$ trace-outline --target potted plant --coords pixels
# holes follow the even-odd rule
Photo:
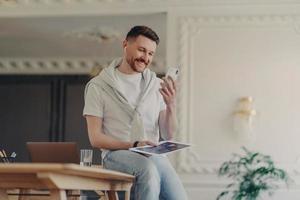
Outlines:
[[[248,150],[244,147],[241,148],[245,151],[245,155],[233,154],[233,158],[229,161],[223,163],[219,170],[219,175],[229,177],[235,181],[226,186],[226,190],[222,192],[218,195],[217,200],[221,200],[223,197],[228,196],[233,200],[257,200],[262,193],[267,191],[269,195],[272,195],[274,191],[279,186],[275,183],[282,182],[288,184],[289,180],[291,180],[286,172],[282,169],[276,168],[273,161],[271,157],[257,152],[252,152]]]

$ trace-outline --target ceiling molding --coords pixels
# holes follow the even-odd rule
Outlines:
[[[281,4],[279,3],[289,4],[300,3],[299,0],[162,0],[164,1],[158,0],[54,0],[56,1],[50,0],[0,0],[0,5],[6,6],[17,5],[23,6],[26,5],[55,5],[60,4],[60,5],[64,4],[68,5],[83,4],[89,4],[93,3],[104,4],[122,4],[127,3],[125,4],[146,3],[151,5],[160,4],[164,3],[163,4],[175,6],[176,5],[210,5],[239,4]]]
[[[259,7],[268,6],[277,6],[277,9],[282,10],[292,10],[283,8],[288,6],[298,12],[300,5],[300,0],[0,0],[0,17],[38,16],[54,16],[61,15],[65,16],[70,15],[122,15],[159,13],[185,9],[195,9],[223,7],[231,6],[235,7],[244,6],[255,6]]]
[[[91,41],[99,43],[110,43],[115,41],[119,41],[121,44],[122,38],[123,40],[121,31],[108,27],[99,26],[97,27],[90,27],[84,28],[77,30],[73,30],[63,33],[63,36],[66,37],[81,39],[85,39]]]
[[[102,68],[108,66],[109,64],[114,58],[91,58],[85,57],[83,58],[0,58],[0,74],[4,75],[7,74],[94,74],[98,69],[98,72]],[[159,74],[163,73],[165,69],[165,59],[163,58],[157,57],[152,63],[150,67],[152,70]]]

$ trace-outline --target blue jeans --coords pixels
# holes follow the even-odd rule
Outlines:
[[[118,171],[129,174],[134,175],[136,178],[133,186],[131,192],[131,200],[187,200],[187,196],[183,186],[176,172],[170,163],[167,157],[159,155],[155,155],[147,157],[138,153],[133,152],[126,150],[118,150],[109,152],[105,157],[103,161],[105,168]]]

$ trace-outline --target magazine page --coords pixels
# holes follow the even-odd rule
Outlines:
[[[137,152],[150,155],[155,154],[165,154],[179,150],[190,146],[191,145],[172,141],[171,141],[162,141],[156,146],[145,146],[132,148],[128,149],[135,152]]]

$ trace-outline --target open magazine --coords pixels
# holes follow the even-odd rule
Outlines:
[[[149,155],[158,154],[165,154],[179,150],[190,146],[191,145],[172,141],[171,141],[162,141],[156,146],[146,146],[130,148],[129,150],[136,152],[145,154]]]

